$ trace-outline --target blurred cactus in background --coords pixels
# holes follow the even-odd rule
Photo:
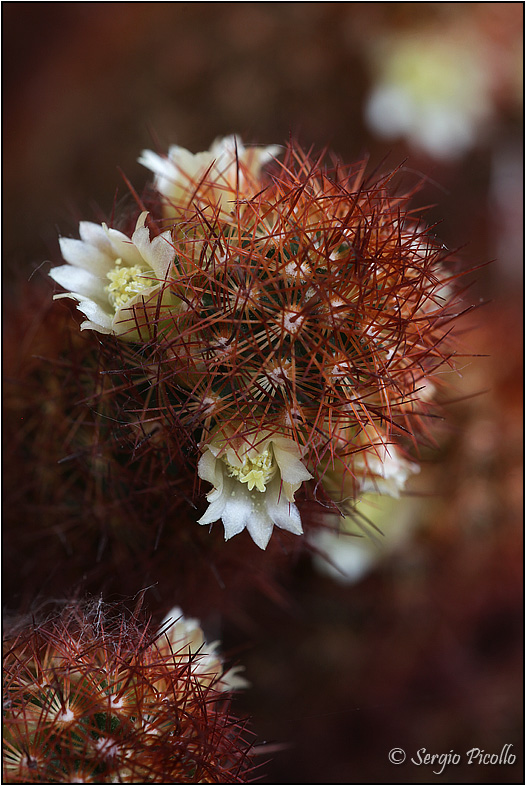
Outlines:
[[[4,783],[225,783],[245,783],[251,769],[250,742],[244,725],[230,714],[230,698],[225,692],[247,684],[232,672],[225,672],[215,650],[217,645],[207,645],[196,620],[186,620],[176,608],[159,632],[114,605],[69,603],[42,623],[11,621],[4,635]]]

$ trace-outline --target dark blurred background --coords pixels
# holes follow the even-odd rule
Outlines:
[[[44,287],[47,259],[58,260],[58,234],[75,235],[79,219],[102,221],[127,192],[121,169],[140,191],[149,175],[136,161],[143,147],[163,151],[173,142],[197,152],[208,148],[214,137],[236,132],[248,143],[284,143],[292,135],[307,147],[330,147],[347,162],[369,155],[371,169],[404,166],[409,180],[426,179],[416,203],[431,206],[428,220],[441,222],[434,231],[449,248],[460,248],[464,268],[482,267],[467,276],[466,304],[480,306],[464,319],[466,356],[460,370],[437,463],[423,471],[410,502],[414,536],[378,562],[360,582],[344,585],[319,574],[306,557],[287,578],[289,605],[278,607],[263,599],[253,601],[251,631],[226,627],[221,636],[245,665],[253,687],[237,704],[250,715],[258,738],[284,748],[260,758],[272,760],[260,772],[265,783],[519,783],[522,777],[522,450],[523,92],[523,3],[9,3],[3,3],[4,151],[4,298],[20,298],[20,280]],[[417,751],[462,753],[462,762],[435,776],[431,767],[388,763],[387,752],[396,745],[414,757]],[[514,746],[515,765],[467,766],[464,752],[475,746],[497,754],[507,742]]]

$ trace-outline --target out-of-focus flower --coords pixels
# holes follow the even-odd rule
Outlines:
[[[198,522],[203,525],[222,519],[227,540],[247,528],[253,540],[261,548],[265,550],[275,525],[298,535],[303,532],[299,511],[294,503],[294,494],[303,482],[313,477],[301,461],[299,448],[294,441],[285,437],[267,432],[231,439],[217,437],[204,446],[204,452],[199,462],[198,471],[200,477],[213,484],[214,488],[207,496],[210,506]]]
[[[478,39],[466,40],[462,37],[420,31],[414,34],[398,36],[377,49],[374,63],[377,79],[366,105],[366,119],[373,131],[385,138],[405,137],[411,145],[437,159],[452,159],[464,153],[475,144],[493,114],[491,73],[484,50]]]
[[[331,529],[317,529],[309,534],[308,539],[315,550],[313,559],[316,569],[320,572],[343,584],[351,584],[360,581],[368,572],[375,563],[378,549],[377,545],[361,534],[352,536],[345,529],[346,520],[339,525],[340,532],[336,532]]]
[[[313,557],[315,567],[322,573],[343,584],[351,584],[360,581],[381,560],[398,549],[403,548],[411,534],[415,520],[412,504],[399,505],[393,497],[371,493],[361,496],[354,506],[352,512],[339,520],[339,532],[327,527],[317,529],[309,533],[308,539],[315,549]]]
[[[337,502],[343,503],[354,500],[360,494],[370,492],[395,497],[399,497],[410,477],[420,471],[419,465],[404,458],[399,449],[377,430],[367,427],[358,437],[353,439],[352,435],[342,434],[342,442],[346,447],[346,452],[333,458],[322,478],[323,485],[331,498]]]
[[[149,150],[144,150],[139,158],[139,162],[155,173],[155,186],[163,200],[163,212],[166,218],[175,218],[191,205],[202,208],[208,205],[219,205],[222,211],[228,214],[231,209],[230,201],[240,198],[253,196],[261,187],[259,180],[263,166],[279,153],[280,147],[276,145],[264,147],[246,147],[237,135],[232,135],[227,137],[216,139],[209,150],[194,154],[179,146],[170,146],[167,156],[161,156]]]
[[[382,440],[379,444],[375,444],[367,450],[357,455],[353,470],[357,476],[361,492],[371,492],[395,497],[399,497],[404,488],[410,476],[419,472],[420,468],[418,464],[408,461],[401,456],[399,450],[392,444],[388,444]]]
[[[385,435],[368,427],[356,439],[343,435],[342,443],[348,447],[354,441],[356,452],[349,456],[344,454],[334,459],[322,479],[325,490],[341,509],[344,514],[340,520],[337,534],[330,528],[321,528],[309,533],[309,540],[317,552],[313,561],[318,569],[343,583],[352,583],[361,579],[387,550],[404,537],[408,529],[408,521],[401,506],[394,507],[394,499],[399,498],[411,476],[420,472],[420,466],[404,458],[399,449],[388,441]]]
[[[168,273],[175,257],[175,251],[168,231],[150,240],[150,233],[145,225],[147,213],[143,212],[140,216],[131,239],[120,231],[89,222],[80,222],[80,239],[60,238],[60,248],[63,256],[68,264],[52,268],[49,275],[68,292],[56,295],[55,298],[72,298],[78,302],[78,308],[87,318],[81,325],[81,329],[90,329],[105,334],[113,334],[131,341],[150,336],[154,326],[164,315],[167,307],[177,308],[180,301],[171,294],[166,284]]]
[[[185,618],[182,611],[179,607],[174,607],[165,617],[161,626],[164,635],[159,638],[157,645],[160,651],[164,654],[169,651],[178,664],[188,663],[192,674],[206,687],[212,685],[216,691],[232,691],[250,686],[248,681],[237,673],[244,668],[240,666],[233,667],[224,673],[222,660],[217,652],[220,645],[219,641],[207,643],[199,621],[193,618]]]

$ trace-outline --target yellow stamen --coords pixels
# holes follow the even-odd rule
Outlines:
[[[115,267],[106,274],[110,282],[105,288],[111,305],[116,309],[123,306],[136,295],[140,293],[156,282],[148,282],[148,278],[152,278],[153,271],[149,271],[139,265],[129,266],[123,266],[121,257],[115,261]]]
[[[277,470],[276,462],[274,461],[271,447],[268,447],[254,458],[244,457],[242,467],[237,467],[231,464],[225,459],[224,460],[227,466],[229,476],[237,478],[241,483],[247,483],[249,492],[255,488],[261,492],[266,492],[266,485],[274,476]]]

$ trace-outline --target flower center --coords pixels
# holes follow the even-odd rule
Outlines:
[[[228,471],[229,476],[237,478],[241,483],[247,483],[249,492],[256,488],[261,492],[265,492],[266,486],[276,473],[277,467],[273,457],[272,449],[270,446],[254,458],[244,457],[243,464],[240,468],[231,464],[224,458]]]
[[[105,288],[110,304],[116,309],[122,307],[133,297],[146,289],[152,285],[146,281],[152,277],[151,272],[139,265],[127,266],[122,264],[122,259],[118,258],[115,262],[115,267],[106,274],[110,282]]]

